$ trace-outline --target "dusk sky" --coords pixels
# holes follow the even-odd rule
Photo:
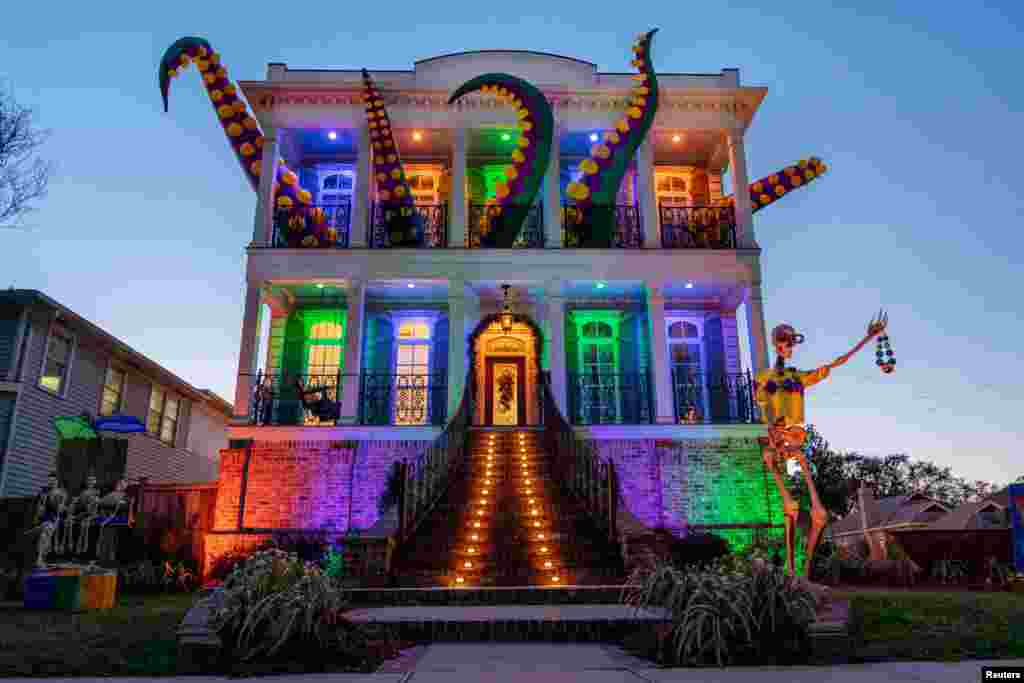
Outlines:
[[[923,3],[856,2],[856,9],[817,2],[520,2],[499,3],[111,3],[13,4],[5,10],[0,36],[0,73],[21,103],[35,108],[41,125],[54,131],[44,153],[59,164],[47,198],[22,231],[0,230],[0,286],[39,289],[194,384],[233,400],[243,301],[244,247],[251,237],[255,198],[229,148],[194,68],[173,83],[170,113],[164,115],[156,82],[157,62],[166,47],[183,35],[205,36],[222,55],[233,80],[262,80],[269,61],[297,68],[411,69],[415,60],[463,50],[507,48],[552,52],[594,62],[600,70],[627,71],[633,36],[654,26],[661,29],[653,43],[654,68],[667,72],[713,73],[737,66],[743,84],[770,88],[747,136],[748,167],[752,179],[814,154],[831,166],[827,176],[755,215],[755,232],[761,246],[767,327],[788,321],[807,336],[795,359],[798,367],[813,368],[849,350],[880,306],[888,310],[897,371],[885,376],[873,365],[873,344],[808,393],[808,418],[835,448],[877,455],[899,452],[952,467],[957,475],[1003,483],[1023,474],[1024,382],[1021,360],[1024,190],[1017,176],[1024,153],[1024,90],[1020,86],[1024,10],[1019,2]]]

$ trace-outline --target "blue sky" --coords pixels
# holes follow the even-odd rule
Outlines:
[[[523,1],[514,3],[346,3],[282,5],[177,2],[153,12],[137,3],[71,3],[43,16],[28,2],[7,8],[0,46],[0,75],[53,133],[45,152],[60,165],[48,198],[25,231],[0,231],[1,285],[40,289],[192,382],[233,399],[242,306],[244,245],[251,234],[254,198],[216,122],[194,70],[175,84],[169,115],[163,114],[154,75],[164,48],[183,35],[203,35],[221,52],[234,79],[262,79],[271,60],[299,67],[407,69],[418,59],[456,51],[502,47],[556,52],[595,62],[601,70],[628,70],[630,40],[640,31],[660,26],[653,52],[657,70],[707,73],[738,66],[743,83],[770,88],[747,138],[748,167],[753,178],[814,153],[832,169],[825,178],[756,215],[755,230],[762,249],[767,325],[790,321],[808,336],[796,359],[803,368],[826,362],[850,348],[879,306],[887,308],[898,371],[885,377],[873,366],[871,346],[810,393],[808,417],[835,447],[875,454],[898,452],[950,466],[961,476],[1004,482],[1024,473],[1020,454],[1024,405],[1020,351],[1024,330],[1019,280],[1022,270],[1024,195],[1018,182],[1024,92],[1019,87],[1024,11],[1017,2],[929,3],[926,14],[917,3],[857,2],[855,8],[816,3],[620,3]]]

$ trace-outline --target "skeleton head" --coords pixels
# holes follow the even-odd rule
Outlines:
[[[795,328],[788,324],[780,324],[773,329],[772,334],[772,342],[779,357],[783,358],[788,360],[792,355],[794,346],[803,343],[804,339],[803,335],[796,332]]]

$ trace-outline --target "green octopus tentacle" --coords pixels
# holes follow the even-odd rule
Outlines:
[[[165,52],[158,66],[158,80],[165,111],[167,111],[170,81],[191,64],[195,64],[202,77],[213,107],[253,190],[258,190],[262,166],[264,137],[256,119],[248,111],[245,103],[239,98],[237,86],[229,80],[219,54],[214,51],[207,40],[197,37],[184,37],[175,42]],[[278,160],[272,194],[275,210],[279,211],[280,227],[285,230],[284,241],[288,247],[333,246],[339,237],[334,228],[327,227],[324,212],[311,206],[311,193],[299,185],[297,175],[282,162]]]
[[[603,141],[592,146],[590,157],[579,164],[583,175],[583,182],[572,182],[567,188],[567,193],[575,202],[575,210],[567,210],[567,217],[579,224],[589,226],[588,234],[582,234],[581,247],[611,248],[616,227],[614,207],[618,191],[629,164],[652,125],[658,108],[658,85],[651,58],[651,41],[658,28],[637,37],[633,47],[634,57],[632,64],[640,73],[631,77],[638,82],[632,90],[630,103],[625,116],[616,123],[616,130],[604,132]]]
[[[420,245],[424,239],[423,218],[415,209],[415,202],[406,178],[383,99],[373,82],[367,70],[363,69],[364,92],[363,97],[367,117],[373,155],[374,176],[377,184],[379,206],[391,247],[410,247]]]
[[[474,78],[460,86],[449,98],[449,106],[470,92],[480,91],[485,94],[493,94],[511,104],[517,111],[517,126],[521,132],[512,155],[513,164],[505,169],[506,180],[498,183],[496,200],[489,201],[484,219],[487,225],[482,227],[481,244],[487,247],[511,248],[522,230],[526,218],[539,191],[549,163],[554,123],[550,104],[542,93],[530,83],[511,75],[499,73],[489,73]]]

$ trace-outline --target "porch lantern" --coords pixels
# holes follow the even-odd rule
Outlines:
[[[509,293],[510,285],[504,283],[502,287],[504,294],[504,304],[499,318],[502,331],[506,335],[510,335],[513,327],[513,314],[511,306],[509,302]]]

